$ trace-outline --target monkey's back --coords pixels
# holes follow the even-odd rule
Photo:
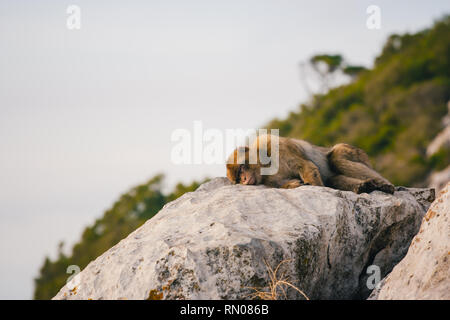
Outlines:
[[[279,162],[280,175],[285,178],[289,178],[289,175],[292,171],[291,165],[299,156],[314,163],[318,168],[320,172],[322,180],[325,181],[334,175],[330,168],[327,157],[328,152],[332,149],[324,147],[316,146],[304,140],[282,137],[277,137],[279,140],[279,157],[282,158]],[[253,148],[271,149],[272,140],[275,140],[271,134],[259,136],[252,144]],[[289,150],[292,147],[296,148],[299,152],[293,152]],[[270,180],[272,178],[268,177],[266,179]]]

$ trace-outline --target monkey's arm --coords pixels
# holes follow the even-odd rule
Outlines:
[[[309,184],[315,186],[324,186],[323,182],[321,178],[320,172],[317,166],[311,161],[304,159],[302,159],[299,164],[299,173],[300,177],[304,183],[305,184]]]
[[[298,179],[293,179],[288,181],[281,186],[281,188],[288,189],[296,188],[305,184],[300,180]]]

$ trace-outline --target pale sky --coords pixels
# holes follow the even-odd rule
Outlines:
[[[176,165],[171,162],[171,133],[178,128],[193,129],[193,121],[201,119],[204,129],[258,128],[274,117],[284,117],[308,98],[299,79],[298,63],[317,53],[341,53],[349,62],[371,66],[388,35],[395,32],[414,32],[431,25],[434,20],[450,12],[450,1],[356,1],[211,0],[117,1],[46,1],[0,0],[0,299],[31,299],[34,279],[46,255],[54,257],[58,242],[64,240],[70,247],[80,236],[83,228],[102,215],[122,193],[160,172],[166,173],[168,190],[178,181],[187,183],[195,179],[224,175],[223,165]],[[78,5],[81,10],[81,30],[68,30],[66,26],[68,5]],[[381,8],[381,30],[368,30],[366,8],[373,4]]]

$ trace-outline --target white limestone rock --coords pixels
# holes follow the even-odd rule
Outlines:
[[[388,299],[404,300],[409,299],[441,299],[450,300],[450,182],[446,187],[440,192],[437,199],[432,204],[424,218],[419,232],[414,238],[406,256],[404,258],[383,281],[380,289],[374,293],[371,299],[377,298],[381,300]]]

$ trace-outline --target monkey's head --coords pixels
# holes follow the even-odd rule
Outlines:
[[[227,177],[232,183],[236,184],[253,185],[260,184],[262,181],[262,177],[259,164],[249,164],[249,147],[240,147],[233,151],[233,152],[228,159],[226,167],[227,169]]]

